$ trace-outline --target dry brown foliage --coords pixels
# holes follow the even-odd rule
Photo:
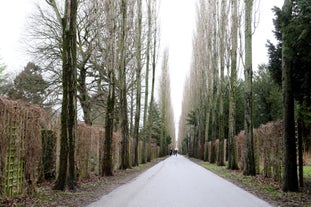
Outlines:
[[[261,173],[266,177],[274,178],[274,180],[281,181],[281,170],[283,163],[283,155],[282,122],[280,121],[276,121],[274,122],[270,122],[266,124],[261,126],[253,131],[254,137],[254,146],[256,166],[257,171]],[[237,148],[237,155],[239,167],[243,169],[244,164],[245,142],[245,135],[243,130],[235,137]],[[260,166],[263,166],[263,169],[261,170]]]
[[[0,184],[1,190],[0,194],[6,194],[10,196],[21,193],[27,188],[28,193],[32,193],[35,185],[42,175],[42,165],[41,160],[42,156],[41,129],[48,127],[48,114],[41,108],[35,105],[30,105],[21,101],[13,101],[0,97],[0,115],[1,119],[0,126],[0,152],[1,158],[0,177]]]
[[[43,157],[46,153],[43,150],[43,145],[50,142],[42,143],[42,139],[43,129],[53,132],[52,140],[57,137],[56,147],[45,147],[51,149],[55,152],[49,153],[48,162],[53,162],[50,167],[56,169],[51,171],[58,173],[57,166],[60,147],[60,122],[59,118],[53,118],[45,111],[41,108],[35,105],[31,105],[20,101],[13,101],[0,97],[0,191],[0,196],[11,196],[19,194],[30,194],[34,193],[38,182],[44,181],[44,175]],[[92,176],[101,174],[103,160],[105,132],[103,128],[89,126],[80,121],[77,126],[77,134],[75,142],[76,171],[78,179],[81,180]],[[117,132],[113,134],[112,150],[112,156],[115,171],[120,167],[121,134]],[[147,147],[152,159],[157,158],[160,150],[155,143],[151,143],[151,145]],[[132,138],[129,145],[132,161],[134,152],[134,143]],[[140,140],[139,145],[139,159],[142,163],[142,149],[143,144]]]

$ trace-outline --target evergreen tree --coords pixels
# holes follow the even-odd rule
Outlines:
[[[13,99],[20,99],[27,102],[34,104],[37,104],[43,107],[44,106],[46,105],[45,101],[47,96],[47,92],[48,84],[43,78],[41,74],[41,70],[38,66],[33,63],[29,62],[24,69],[24,70],[19,73],[15,78],[13,82],[13,86],[8,90],[7,94],[8,98]]]
[[[268,45],[268,49],[270,58],[269,65],[269,69],[274,80],[280,84],[282,83],[284,103],[283,107],[284,131],[285,157],[285,161],[283,187],[284,191],[298,191],[296,152],[295,128],[294,117],[294,97],[300,105],[311,105],[311,93],[310,89],[311,85],[311,73],[310,69],[311,63],[311,50],[310,46],[311,42],[311,32],[310,28],[311,14],[311,6],[308,0],[285,0],[282,10],[278,8],[274,8],[276,19],[274,20],[275,28],[275,36],[279,42],[275,45],[269,42]],[[301,158],[301,142],[299,142],[299,153]],[[302,165],[302,161],[300,158],[300,166]],[[302,180],[302,176],[300,176],[300,180]],[[301,129],[297,131],[300,133]]]

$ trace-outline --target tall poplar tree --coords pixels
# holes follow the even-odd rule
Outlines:
[[[121,25],[120,48],[119,46],[120,52],[119,73],[120,77],[119,81],[120,85],[120,104],[121,132],[122,136],[121,157],[121,167],[122,169],[126,169],[130,167],[129,150],[129,135],[128,116],[127,93],[127,86],[126,82],[127,78],[126,73],[126,47],[127,25],[127,7],[128,1],[126,0],[121,0],[120,14],[122,15]]]
[[[161,87],[160,92],[161,90],[160,101],[161,123],[161,129],[160,148],[160,155],[163,156],[167,155],[166,146],[167,145],[166,140],[168,128],[168,124],[167,120],[168,116],[168,112],[167,110],[168,104],[167,99],[169,98],[169,94],[170,86],[169,88],[168,61],[169,56],[168,51],[166,48],[163,55],[161,77]]]
[[[229,131],[228,132],[228,168],[231,169],[238,169],[238,167],[236,155],[236,148],[234,138],[236,134],[236,99],[237,77],[237,59],[238,37],[238,7],[237,0],[231,0],[231,17],[232,21],[231,28],[232,48],[231,53],[231,65],[229,73],[230,74],[229,93],[229,116],[228,121],[229,119],[228,127]]]
[[[115,4],[114,0],[106,0],[103,6],[104,8],[104,14],[106,17],[106,25],[108,29],[108,34],[107,49],[106,51],[111,55],[105,55],[106,59],[105,63],[107,64],[107,75],[108,87],[107,102],[105,122],[105,129],[104,150],[103,164],[102,175],[109,176],[114,175],[113,170],[112,149],[112,145],[114,125],[115,112],[116,92],[116,78],[115,71],[116,53],[115,55],[116,49],[116,24],[114,16]]]
[[[153,4],[152,5],[149,1],[148,8],[148,34],[150,31],[150,37],[148,37],[148,39],[150,38],[150,40],[146,40],[153,44],[152,53],[150,50],[150,54],[152,54],[152,68],[151,89],[151,94],[149,108],[149,117],[147,123],[148,128],[147,131],[147,138],[145,142],[146,147],[145,148],[145,155],[148,161],[152,160],[151,159],[151,150],[150,152],[151,147],[152,129],[153,129],[152,125],[154,117],[155,111],[152,110],[154,110],[155,100],[154,94],[155,90],[155,85],[156,67],[157,47],[158,39],[157,41],[158,33],[158,29],[156,11],[155,7],[156,5],[156,0],[154,0]],[[151,37],[152,31],[153,33],[153,38],[151,39]],[[146,67],[146,73],[148,73],[147,70],[147,64]],[[146,51],[147,53],[148,55],[148,51]],[[146,95],[146,99],[148,98]],[[148,61],[148,56],[147,59]]]
[[[134,134],[134,161],[133,165],[137,167],[139,163],[138,158],[138,152],[139,132],[140,115],[141,103],[141,80],[142,62],[141,58],[142,38],[142,0],[137,0],[138,11],[137,18],[138,18],[137,25],[137,32],[136,49],[137,47],[136,56],[137,65],[136,74],[136,109],[135,113]]]
[[[227,0],[222,0],[221,2],[221,6],[220,27],[220,78],[220,83],[219,104],[219,145],[218,156],[217,165],[222,166],[224,165],[224,103],[225,83],[224,75],[225,61],[225,46],[226,40],[227,18]]]
[[[252,65],[252,20],[253,0],[245,0],[245,67],[244,71],[245,79],[245,89],[244,87],[245,93],[245,140],[246,144],[245,153],[244,169],[243,173],[246,175],[256,175],[255,161],[254,157],[253,134],[253,126],[252,107],[253,109],[252,81],[253,74]]]
[[[216,151],[215,144],[217,137],[217,127],[218,113],[217,115],[218,110],[217,109],[218,97],[219,71],[218,56],[219,58],[218,49],[218,31],[217,20],[212,22],[212,35],[211,33],[212,41],[212,57],[211,61],[212,63],[213,85],[212,94],[213,94],[211,110],[212,110],[212,130],[211,149],[211,153],[210,162],[215,164],[216,160]],[[217,17],[218,5],[218,1],[212,0],[210,2],[210,3],[212,15],[213,17]]]
[[[151,45],[152,39],[151,41],[152,27],[152,1],[150,0],[147,1],[147,24],[148,26],[147,35],[146,56],[146,60],[145,81],[145,89],[144,106],[144,110],[143,125],[146,130],[147,128],[147,131],[144,137],[143,144],[143,162],[144,164],[147,160],[148,155],[147,149],[149,141],[149,134],[151,134],[151,127],[147,125],[150,123],[147,120],[148,109],[149,109],[149,116],[153,116],[150,110],[152,110],[151,100],[148,108],[149,89],[149,77],[150,63]],[[151,98],[153,102],[153,97],[151,97]]]

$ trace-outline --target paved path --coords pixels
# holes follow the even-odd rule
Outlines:
[[[198,165],[181,156],[172,156],[154,166],[130,182],[116,189],[109,194],[104,196],[98,201],[88,206],[90,207],[270,207],[271,205],[231,183],[218,176]]]

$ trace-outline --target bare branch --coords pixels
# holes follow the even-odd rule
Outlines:
[[[62,23],[62,18],[58,8],[57,4],[55,0],[46,0],[46,1],[53,9],[57,17],[57,21],[58,20],[61,25]]]

